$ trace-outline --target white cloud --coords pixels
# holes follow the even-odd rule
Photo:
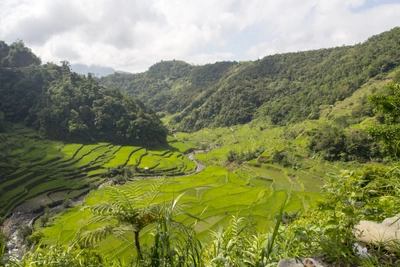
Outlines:
[[[49,61],[57,62],[68,59],[71,63],[95,64],[128,71],[142,71],[160,60],[181,59],[196,64],[201,64],[224,60],[241,60],[252,59],[270,54],[352,44],[363,41],[370,36],[398,26],[398,15],[400,11],[400,4],[390,0],[379,1],[371,0],[306,0],[302,1],[294,0],[148,0],[84,0],[1,0],[0,5],[0,39],[10,43],[20,38],[39,55],[44,62]]]
[[[354,44],[364,41],[369,37],[399,25],[397,15],[400,11],[400,4],[383,5],[369,8],[359,12],[353,12],[353,8],[361,7],[367,1],[352,1],[339,0],[335,1],[306,1],[310,5],[305,9],[299,4],[289,5],[278,19],[279,23],[276,24],[276,30],[279,34],[272,40],[269,40],[258,43],[249,48],[248,55],[252,57],[260,57],[271,54],[286,52],[293,52],[320,48]],[[299,17],[292,14],[300,14]],[[289,19],[285,22],[285,18]]]

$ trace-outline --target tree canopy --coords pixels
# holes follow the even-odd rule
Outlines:
[[[4,126],[4,121],[16,123],[23,123],[36,128],[45,136],[52,139],[80,142],[103,141],[137,145],[148,145],[152,146],[165,143],[167,131],[153,111],[146,107],[142,102],[126,95],[115,89],[109,89],[98,83],[89,73],[88,77],[72,72],[68,62],[63,61],[61,66],[49,63],[40,66],[40,60],[20,41],[9,46],[3,42],[0,43],[0,51],[2,66],[0,70],[0,92],[1,96],[0,103],[0,131]]]
[[[371,101],[375,107],[375,110],[380,117],[380,124],[374,126],[369,128],[369,133],[375,138],[379,140],[383,143],[385,150],[391,154],[391,155],[396,157],[400,156],[400,83],[391,83],[386,87],[389,91],[388,94],[379,94],[371,95],[370,98]]]

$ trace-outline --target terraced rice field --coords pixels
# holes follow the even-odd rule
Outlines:
[[[209,236],[209,230],[217,230],[228,223],[232,215],[249,218],[259,231],[263,231],[274,224],[275,217],[286,196],[289,200],[286,206],[286,211],[294,211],[312,208],[318,199],[322,198],[320,194],[320,187],[323,183],[325,173],[338,170],[340,166],[326,165],[316,160],[310,159],[305,149],[306,139],[289,141],[281,138],[283,128],[275,128],[263,131],[257,124],[210,130],[203,130],[193,134],[178,133],[173,137],[168,137],[169,148],[157,150],[150,150],[141,147],[117,146],[106,144],[83,145],[71,144],[65,145],[60,148],[61,157],[51,162],[54,166],[64,166],[67,170],[78,166],[82,172],[88,165],[87,174],[82,179],[94,179],[109,169],[120,165],[131,167],[136,171],[136,175],[151,176],[160,174],[165,177],[173,176],[165,179],[165,185],[155,201],[168,203],[183,193],[180,202],[184,210],[203,219],[196,222],[191,216],[179,215],[175,219],[186,225],[192,225],[201,239]],[[82,212],[78,206],[56,217],[50,227],[42,229],[45,244],[67,243],[73,241],[79,229],[85,230],[85,224],[92,215],[86,210]],[[226,155],[231,150],[246,152],[260,147],[264,152],[259,156],[268,158],[276,151],[286,150],[299,164],[299,168],[292,166],[286,167],[266,161],[261,163],[254,159],[242,164],[227,164]],[[132,255],[132,235],[126,235],[126,242],[110,237],[98,244],[99,251],[113,257],[130,259]],[[183,153],[194,148],[204,148],[208,150],[196,154],[196,158],[207,164],[207,168],[202,172],[191,174],[196,168],[195,163],[189,160]],[[106,189],[92,191],[85,201],[84,206],[91,205],[108,199]],[[151,180],[143,179],[131,182],[123,186],[139,186],[145,190]],[[151,224],[143,232],[141,238],[145,244],[151,237]],[[54,199],[60,193],[51,193],[48,198]],[[183,176],[175,176],[183,173],[190,174]]]
[[[110,168],[121,166],[130,167],[139,175],[153,175],[157,173],[165,175],[173,175],[193,172],[196,165],[181,153],[176,151],[151,151],[141,147],[113,145],[109,143],[84,144],[68,144],[42,139],[27,128],[16,125],[16,129],[8,136],[7,140],[10,144],[9,151],[15,165],[8,173],[2,173],[0,177],[0,216],[7,215],[17,207],[16,211],[31,211],[53,203],[57,203],[69,198],[73,198],[96,187],[104,181],[102,175]]]
[[[280,183],[281,189],[274,188],[275,178],[271,181],[259,179],[257,186],[252,185],[252,178],[249,185],[249,176],[242,176],[229,172],[222,167],[214,166],[209,166],[202,172],[184,177],[166,178],[165,184],[155,201],[162,203],[169,203],[178,196],[183,194],[179,201],[185,211],[203,219],[197,222],[191,217],[184,215],[178,215],[175,219],[186,225],[193,225],[200,239],[207,239],[210,229],[216,230],[220,227],[227,224],[233,215],[242,217],[251,218],[258,231],[263,231],[274,225],[274,218],[287,195],[290,199],[285,211],[296,211],[312,207],[321,196],[318,192],[308,192],[300,189],[296,190],[290,188],[294,187],[292,182],[285,178]],[[45,237],[43,242],[47,244],[66,243],[74,241],[78,229],[86,230],[85,224],[92,216],[87,210],[81,211],[80,207],[76,207],[57,217],[50,228],[41,229]],[[127,241],[121,241],[111,236],[98,244],[99,251],[113,257],[129,259],[132,254],[132,249],[129,245],[133,240],[133,235],[127,235]],[[108,200],[107,189],[93,191],[86,199],[85,206]],[[138,180],[120,187],[120,189],[131,186],[138,186],[146,190],[150,180]],[[150,226],[143,231],[141,238],[144,243],[152,238]],[[261,176],[274,175],[274,173],[264,173],[263,169],[257,169],[251,170]]]

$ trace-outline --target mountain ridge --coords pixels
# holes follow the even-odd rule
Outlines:
[[[220,62],[198,66],[194,66],[179,60],[159,62],[150,67],[148,71],[136,74],[115,74],[100,78],[101,83],[109,87],[115,87],[139,99],[156,111],[160,117],[166,116],[170,128],[183,131],[194,131],[207,127],[227,126],[247,123],[256,118],[264,118],[270,120],[272,124],[283,125],[308,119],[318,119],[321,115],[321,106],[332,105],[347,98],[370,79],[384,79],[386,74],[400,67],[400,27],[371,37],[364,42],[356,45],[271,55],[255,61],[233,62]]]

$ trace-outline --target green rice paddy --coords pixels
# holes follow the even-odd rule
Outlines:
[[[86,144],[66,144],[45,140],[31,141],[31,137],[22,135],[18,137],[19,141],[13,155],[32,160],[21,162],[20,167],[5,177],[1,177],[0,192],[0,202],[3,214],[8,213],[23,202],[22,207],[35,204],[46,205],[65,199],[74,197],[96,187],[104,181],[102,175],[112,168],[122,166],[131,168],[136,176],[159,176],[166,181],[156,200],[160,203],[169,203],[178,196],[183,194],[179,201],[186,212],[200,217],[202,221],[196,221],[191,217],[183,215],[177,216],[176,220],[188,225],[192,225],[202,240],[209,236],[209,232],[227,224],[233,215],[250,218],[260,232],[274,224],[275,216],[283,202],[287,197],[286,211],[306,210],[312,208],[321,197],[320,188],[324,182],[325,173],[337,172],[343,167],[326,163],[314,158],[306,149],[307,135],[301,135],[291,141],[282,137],[288,129],[282,128],[270,128],[266,125],[255,122],[247,125],[224,128],[202,130],[193,134],[181,133],[168,137],[168,147],[151,150],[143,147],[114,145],[108,143]],[[82,211],[79,205],[53,217],[50,227],[39,229],[44,235],[43,244],[64,244],[74,241],[77,231],[86,229],[85,225],[92,215],[88,210]],[[125,241],[110,237],[98,244],[99,251],[114,257],[131,258],[133,237],[127,234]],[[231,150],[244,154],[257,150],[262,151],[255,158],[243,163],[226,163],[227,155]],[[107,190],[91,190],[83,205],[91,205],[108,199]],[[283,151],[293,160],[293,164],[285,166],[267,161],[275,151]],[[207,165],[204,171],[195,174],[196,164],[185,155],[188,151],[197,150],[195,156],[199,160]],[[139,186],[145,190],[152,179],[138,179],[120,187]],[[142,239],[145,244],[151,237],[152,226],[148,226],[142,233]],[[296,126],[302,128],[313,128],[313,123]]]
[[[8,150],[14,165],[14,170],[0,175],[0,216],[7,215],[18,206],[17,211],[30,211],[60,202],[66,199],[75,197],[96,187],[105,180],[102,176],[110,168],[121,166],[134,168],[138,175],[151,175],[158,173],[165,175],[172,175],[190,173],[195,170],[195,164],[176,149],[171,147],[174,151],[166,149],[162,151],[151,151],[142,147],[113,145],[109,143],[83,144],[68,144],[42,139],[32,131],[20,125],[15,125],[13,131],[7,136]]]
[[[179,215],[176,219],[186,225],[192,225],[197,232],[200,239],[207,239],[210,229],[215,229],[228,223],[232,216],[251,217],[258,230],[262,231],[274,225],[274,218],[287,195],[290,199],[285,211],[294,211],[307,209],[313,206],[321,197],[318,192],[308,192],[301,190],[290,190],[294,184],[287,179],[280,182],[281,190],[276,190],[271,187],[271,181],[259,180],[257,186],[249,185],[249,177],[241,177],[218,166],[209,166],[202,172],[183,177],[166,178],[164,187],[155,201],[162,203],[168,203],[183,193],[179,203],[183,206],[185,211],[200,217],[203,220],[196,222],[191,216]],[[45,228],[41,230],[45,237],[44,244],[52,244],[73,242],[78,230],[86,230],[85,225],[92,215],[86,210],[82,212],[78,206],[55,218],[51,227]],[[110,237],[98,244],[99,252],[104,253],[109,253],[110,256],[129,259],[132,253],[132,248],[130,244],[132,236],[127,235],[128,241],[123,241]],[[91,205],[108,199],[107,190],[94,190],[86,199],[85,205]],[[137,186],[145,188],[149,184],[149,180],[140,180],[120,187],[122,189],[127,186]],[[143,232],[141,237],[143,241],[150,239],[151,228],[147,228]],[[255,169],[263,175],[275,175],[275,173],[259,169]]]

